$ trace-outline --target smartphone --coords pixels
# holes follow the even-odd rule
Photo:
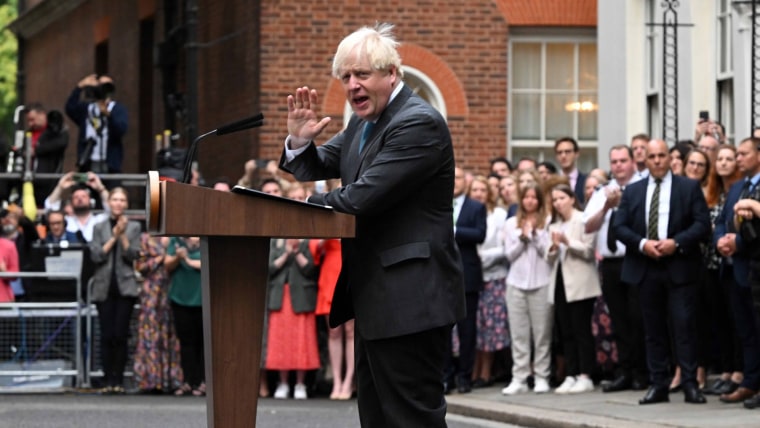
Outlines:
[[[700,111],[699,114],[699,118],[700,122],[704,122],[709,121],[709,111]]]
[[[86,183],[88,179],[88,177],[87,173],[76,173],[73,175],[73,179],[75,182],[82,183]]]

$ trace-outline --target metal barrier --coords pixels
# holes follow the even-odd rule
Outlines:
[[[85,368],[83,357],[83,318],[89,319],[90,308],[83,304],[81,281],[78,273],[14,272],[0,272],[0,278],[43,278],[57,280],[76,280],[77,302],[24,303],[0,303],[0,366],[0,392],[10,392],[59,389],[68,386],[65,378],[74,377],[76,387],[89,386],[89,374]],[[37,347],[32,354],[29,348],[33,346]]]
[[[120,186],[130,189],[130,208],[126,212],[129,217],[135,219],[140,219],[144,217],[145,200],[145,189],[147,182],[147,173],[135,174],[98,174],[98,176],[108,187],[108,183],[118,182]],[[61,178],[63,174],[55,173],[35,173],[33,181],[35,183],[41,182],[46,183],[55,183]],[[0,181],[10,181],[21,182],[23,178],[23,173],[13,172],[0,172]],[[43,201],[37,201],[39,205]]]

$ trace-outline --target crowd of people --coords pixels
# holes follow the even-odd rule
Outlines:
[[[438,395],[504,383],[503,395],[591,393],[599,383],[604,393],[645,389],[640,405],[670,401],[670,394],[682,390],[685,402],[701,405],[711,393],[725,403],[741,403],[749,409],[760,407],[760,185],[760,135],[729,145],[720,125],[707,119],[698,121],[694,139],[672,145],[641,133],[609,150],[609,168],[579,171],[580,146],[573,138],[560,138],[554,142],[555,160],[493,158],[487,175],[457,167],[444,119],[405,85],[391,25],[360,29],[342,41],[334,58],[333,75],[341,81],[356,114],[345,129],[318,148],[312,143],[330,122],[314,113],[317,92],[304,86],[288,97],[288,135],[280,162],[247,161],[239,185],[283,197],[328,205],[357,217],[357,237],[351,240],[272,239],[270,248],[264,336],[258,389],[261,397],[306,399],[309,395],[308,373],[329,364],[332,381],[331,400],[346,400],[358,389],[361,423],[378,420],[402,427],[404,420],[417,420],[420,426],[439,426],[446,409]],[[118,186],[108,189],[96,173],[120,171],[119,137],[125,129],[110,79],[88,76],[74,89],[66,112],[80,125],[80,165],[87,173],[66,172],[44,200],[46,227],[39,230],[20,206],[1,211],[0,271],[23,271],[33,242],[84,244],[95,267],[89,294],[99,313],[103,393],[122,394],[128,354],[133,353],[136,388],[142,391],[205,396],[200,247],[198,237],[162,238],[143,233],[140,223],[127,217],[128,192]],[[24,300],[23,281],[1,280],[0,301]],[[413,174],[423,174],[429,185],[423,192],[402,192]],[[317,317],[325,317],[328,361],[321,361]],[[127,349],[134,306],[139,307],[136,349]],[[231,181],[218,178],[211,188],[229,192]],[[82,104],[80,97],[89,87],[95,100]],[[416,134],[388,131],[414,126]],[[194,171],[192,184],[201,184],[199,172]],[[341,148],[356,145],[356,154]],[[294,174],[286,180],[280,170]]]
[[[477,349],[483,356],[493,351],[493,344],[510,349],[511,361],[498,365],[506,356],[499,353],[494,368],[511,364],[511,377],[502,394],[511,395],[529,392],[567,394],[593,391],[599,382],[603,391],[646,390],[640,405],[668,401],[670,392],[683,391],[686,403],[706,403],[705,395],[715,394],[723,403],[742,403],[749,409],[760,405],[758,370],[760,359],[758,265],[753,257],[760,246],[755,233],[758,190],[754,184],[760,179],[760,139],[751,136],[734,145],[726,143],[718,124],[699,122],[695,140],[682,141],[670,147],[643,134],[635,135],[629,145],[614,145],[609,152],[609,171],[595,169],[586,174],[577,169],[579,146],[572,138],[558,139],[555,143],[556,165],[524,157],[514,164],[505,158],[493,158],[488,176],[457,172],[468,179],[467,194],[486,208],[487,218],[479,221],[486,231],[478,247],[483,270],[477,313]],[[472,388],[492,384],[499,377],[476,363],[477,370],[458,369],[472,376],[455,380],[460,394]],[[459,364],[469,364],[464,348],[470,342],[459,340]],[[496,327],[500,333],[490,345],[479,338],[489,337]],[[454,206],[458,196],[455,184]]]

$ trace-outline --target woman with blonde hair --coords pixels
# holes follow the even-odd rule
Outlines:
[[[587,392],[595,388],[589,375],[594,371],[595,359],[595,347],[591,327],[595,299],[602,294],[595,258],[596,233],[586,233],[581,211],[577,209],[578,204],[573,190],[569,185],[559,184],[552,191],[552,222],[549,227],[551,242],[547,252],[547,259],[552,267],[549,297],[555,308],[567,371],[567,375],[563,383],[554,391],[559,394]]]
[[[544,203],[545,199],[540,186],[535,183],[530,183],[520,188],[517,214],[506,221],[504,228],[504,252],[511,265],[506,279],[507,287],[506,299],[511,336],[511,346],[513,362],[511,383],[501,391],[505,395],[512,395],[528,391],[527,379],[531,372],[531,344],[534,349],[533,369],[535,373],[534,386],[534,393],[544,393],[550,390],[548,380],[550,373],[552,326],[553,313],[548,296],[548,285],[550,281],[550,264],[544,259],[550,239],[546,228],[547,215]]]
[[[123,385],[123,374],[127,362],[128,350],[129,325],[132,313],[139,291],[133,264],[140,257],[141,244],[140,240],[141,228],[138,222],[127,219],[125,212],[128,206],[127,194],[125,188],[117,187],[110,191],[107,202],[110,209],[109,219],[94,226],[92,240],[89,245],[91,259],[95,265],[95,272],[92,279],[91,297],[97,306],[100,324],[101,348],[100,352],[103,367],[105,387],[102,392],[122,394],[125,392]]]
[[[485,240],[478,247],[478,253],[482,264],[484,285],[479,297],[477,318],[476,345],[476,356],[472,379],[474,387],[488,386],[492,384],[491,371],[495,352],[509,347],[509,332],[505,297],[506,289],[507,262],[504,250],[504,241],[503,228],[507,218],[507,213],[503,208],[496,205],[492,195],[492,189],[485,176],[475,176],[470,186],[469,197],[485,205],[487,213],[486,221],[487,225]]]

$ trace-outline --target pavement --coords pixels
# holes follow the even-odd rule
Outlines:
[[[670,393],[671,402],[642,406],[637,403],[645,391],[628,391],[604,394],[598,386],[594,392],[567,395],[527,393],[513,396],[503,396],[500,391],[503,385],[473,390],[470,394],[447,394],[449,421],[450,427],[503,427],[507,424],[512,427],[555,428],[559,427],[608,428],[741,428],[760,428],[760,410],[747,410],[740,404],[725,404],[720,402],[717,396],[707,396],[708,403],[701,405],[683,403],[683,393]],[[107,427],[118,428],[149,426],[181,426],[189,428],[205,426],[205,405],[203,399],[180,399],[170,396],[135,395],[119,396],[95,396],[88,394],[67,392],[62,394],[0,394],[0,428],[10,427],[19,428]],[[358,426],[354,399],[343,407],[323,398],[307,401],[311,407],[302,408],[288,420],[283,419],[284,411],[280,400],[265,399],[259,401],[259,427],[280,427],[307,426],[336,428]],[[462,417],[493,421],[493,425],[469,422],[475,419],[456,419]],[[287,404],[296,400],[281,400]],[[111,421],[104,426],[103,420]]]
[[[706,396],[708,403],[700,405],[684,403],[682,393],[671,393],[669,403],[640,406],[637,401],[644,396],[645,391],[627,391],[612,393],[603,393],[598,385],[593,392],[578,394],[561,395],[552,393],[544,394],[529,393],[512,396],[503,396],[500,391],[504,385],[476,389],[467,394],[452,394],[447,396],[448,412],[527,427],[546,428],[568,427],[601,428],[671,428],[675,427],[714,428],[726,427],[737,428],[760,428],[760,409],[748,410],[741,404],[724,404],[714,395]]]

